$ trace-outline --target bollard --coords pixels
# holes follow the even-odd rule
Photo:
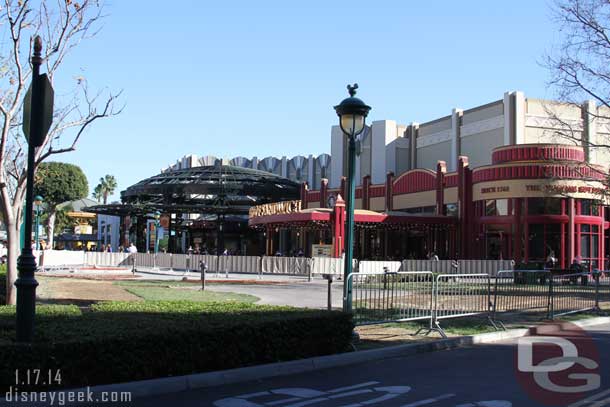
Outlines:
[[[328,311],[332,311],[332,292],[331,287],[333,280],[333,275],[331,274],[323,274],[323,278],[327,280],[328,282],[327,302],[327,307]]]
[[[389,272],[389,268],[387,267],[383,267],[383,271],[384,275],[383,280],[383,290],[385,291],[387,288],[387,275]]]
[[[595,291],[595,309],[596,311],[600,311],[599,298],[599,294],[600,280],[601,272],[596,270],[595,272],[594,270]]]
[[[205,279],[206,277],[205,272],[207,267],[205,261],[201,260],[200,263],[201,277],[202,287],[202,291],[206,290],[205,289]]]

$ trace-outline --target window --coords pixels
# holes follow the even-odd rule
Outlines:
[[[528,215],[561,215],[561,198],[529,198],[527,202],[528,202]]]
[[[528,248],[529,254],[529,259],[535,261],[544,261],[553,251],[553,257],[559,258],[561,254],[561,224],[529,224]]]
[[[445,207],[445,212],[447,216],[458,216],[458,205],[454,203],[450,204],[446,204]]]
[[[435,206],[426,206],[428,207],[423,207],[411,208],[400,210],[404,212],[412,214],[434,214],[436,209]]]
[[[512,215],[511,211],[509,212],[509,199],[499,199],[495,200],[485,200],[485,216],[505,216]]]
[[[599,206],[597,202],[593,200],[582,199],[584,200],[580,200],[580,215],[591,216],[599,216]]]
[[[583,261],[588,262],[595,268],[598,266],[599,248],[599,225],[592,225],[584,224],[580,226],[580,255]]]

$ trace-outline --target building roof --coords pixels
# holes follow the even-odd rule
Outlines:
[[[57,209],[63,209],[67,207],[71,207],[73,212],[87,212],[82,209],[88,207],[100,204],[98,202],[88,198],[83,198],[71,201],[67,201],[57,205]]]
[[[136,214],[142,215],[156,211],[178,213],[223,214],[247,214],[250,207],[256,205],[299,198],[300,186],[297,182],[263,171],[227,165],[212,165],[165,172],[143,180],[129,187],[121,193],[122,204],[96,205],[86,208],[91,212],[118,215]]]

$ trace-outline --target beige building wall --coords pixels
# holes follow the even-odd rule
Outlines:
[[[423,168],[435,170],[437,165],[438,160],[442,160],[447,161],[451,156],[451,141],[446,141],[441,143],[429,145],[424,147],[418,148],[417,153],[417,158],[418,168]]]
[[[451,116],[448,116],[429,122],[420,125],[416,142],[416,156],[417,168],[423,168],[436,169],[437,161],[439,160],[450,161],[451,157],[451,139],[452,133],[451,120]]]
[[[583,134],[584,124],[582,118],[583,114],[581,106],[566,104],[562,104],[555,101],[551,101],[539,99],[527,98],[525,104],[525,144],[544,143],[567,144],[574,144],[583,138]]]
[[[475,168],[479,166],[491,164],[492,150],[497,147],[504,145],[504,127],[482,132],[467,136],[463,136],[461,139],[461,155],[467,156],[469,160],[469,165],[471,168]]]
[[[459,155],[464,155],[468,157],[471,168],[491,163],[491,153],[492,149],[504,145],[504,129],[505,121],[503,100],[499,100],[482,106],[463,111],[460,130]]]

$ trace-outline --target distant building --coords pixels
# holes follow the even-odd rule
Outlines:
[[[360,154],[356,160],[356,258],[423,258],[433,251],[442,258],[513,259],[517,261],[544,263],[548,257],[558,257],[560,266],[567,267],[576,259],[581,259],[592,267],[605,268],[604,259],[609,252],[608,229],[610,219],[606,187],[610,149],[592,147],[590,143],[607,145],[610,133],[609,111],[589,100],[579,106],[525,97],[522,92],[507,92],[498,100],[466,110],[455,108],[448,115],[423,123],[399,124],[391,120],[372,121],[359,138]],[[335,207],[339,195],[345,197],[346,139],[337,125],[331,128],[330,178],[321,185],[302,192],[300,201],[301,211],[284,213],[253,208],[250,225],[266,232],[268,255],[280,246],[283,250],[308,250],[312,242],[333,244],[335,256],[340,256],[343,250],[344,228],[340,210]],[[562,137],[569,131],[571,138]]]
[[[67,215],[74,220],[75,226],[71,229],[59,231],[61,232],[54,240],[54,248],[73,250],[96,250],[98,246],[98,237],[94,229],[94,225],[96,225],[96,214],[84,210],[84,208],[98,204],[99,202],[86,198],[76,200],[63,202],[56,207],[59,209],[68,209]]]

